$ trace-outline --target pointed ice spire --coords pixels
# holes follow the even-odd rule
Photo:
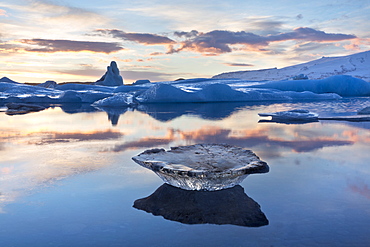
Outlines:
[[[117,63],[114,61],[112,61],[108,67],[106,73],[97,81],[96,81],[95,85],[114,86],[119,86],[123,85],[123,79],[120,75],[119,68],[118,70]]]

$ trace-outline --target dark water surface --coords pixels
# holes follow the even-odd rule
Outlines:
[[[224,246],[370,246],[370,122],[323,121],[304,124],[259,123],[259,112],[272,112],[302,108],[318,113],[323,117],[356,115],[356,111],[370,105],[369,99],[350,98],[338,101],[291,103],[269,103],[249,104],[239,103],[205,104],[151,105],[135,109],[105,109],[109,112],[96,111],[89,106],[66,105],[24,115],[9,116],[0,112],[0,246]],[[155,174],[133,162],[131,157],[149,148],[160,147],[167,149],[172,146],[196,144],[197,143],[226,143],[251,149],[270,166],[270,173],[252,174],[239,186],[220,192],[187,192],[165,185]]]

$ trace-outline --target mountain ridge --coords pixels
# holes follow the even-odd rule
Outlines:
[[[349,75],[370,82],[370,50],[364,52],[356,53],[351,55],[334,57],[323,57],[319,59],[278,69],[276,68],[255,70],[241,71],[222,73],[214,76],[211,78],[217,79],[236,78],[253,81],[274,80],[283,80],[292,78],[302,74],[308,77],[308,79],[322,79],[336,75]]]

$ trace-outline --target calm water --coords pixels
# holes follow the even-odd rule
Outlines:
[[[147,106],[138,110],[115,110],[108,113],[94,111],[88,106],[67,106],[51,108],[42,112],[13,116],[0,112],[0,246],[345,246],[370,246],[370,122],[323,121],[299,125],[271,123],[259,123],[258,112],[271,112],[301,108],[316,112],[323,116],[335,116],[354,115],[356,111],[370,105],[370,100],[353,98],[337,101],[267,104],[191,104]],[[251,149],[270,166],[270,173],[249,175],[235,190],[214,194],[190,193],[165,186],[155,174],[133,162],[131,157],[149,148],[196,144],[197,143],[226,143]],[[230,212],[237,212],[243,206],[248,207],[252,218],[244,226],[232,225],[227,217]],[[150,201],[144,201],[145,206],[165,210],[167,219],[133,207],[135,201],[155,193]],[[213,214],[211,221],[225,224],[201,224],[203,215]],[[197,204],[197,216],[183,211]],[[192,224],[178,223],[179,218]]]

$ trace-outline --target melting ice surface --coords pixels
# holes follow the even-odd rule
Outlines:
[[[135,162],[153,171],[165,182],[176,187],[187,190],[197,190],[214,191],[232,187],[242,182],[249,174],[258,173],[264,173],[268,172],[269,168],[267,164],[259,159],[251,150],[247,150],[242,148],[224,144],[197,144],[189,146],[173,147],[167,151],[163,149],[153,149],[147,150],[132,158]]]

